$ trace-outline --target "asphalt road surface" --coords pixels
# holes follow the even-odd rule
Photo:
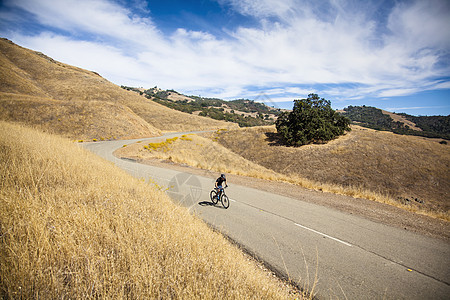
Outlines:
[[[229,183],[230,187],[225,191],[231,200],[229,209],[223,209],[220,203],[214,206],[209,199],[209,193],[214,185],[214,179],[167,169],[141,164],[130,160],[120,159],[113,156],[113,151],[123,146],[138,141],[147,141],[151,139],[139,139],[135,140],[98,142],[81,144],[86,148],[112,162],[135,177],[154,180],[161,186],[169,188],[167,194],[211,225],[229,237],[270,266],[277,272],[296,282],[300,286],[310,290],[314,285],[314,292],[319,299],[328,298],[351,299],[450,299],[450,243],[381,224],[335,210],[294,199],[242,186],[234,182]],[[183,134],[182,133],[166,134],[167,138]]]

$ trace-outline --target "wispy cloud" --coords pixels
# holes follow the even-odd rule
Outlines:
[[[140,45],[147,47],[151,45],[150,41],[155,42],[161,42],[164,40],[150,18],[144,18],[136,15],[129,9],[109,0],[63,0],[59,1],[47,0],[6,0],[6,5],[19,8],[32,14],[38,23],[47,26],[50,30],[55,29],[59,31],[65,31],[64,36],[70,36],[75,40],[83,40],[87,39],[94,42],[108,42],[114,44],[122,42],[122,48],[124,43],[130,43],[134,49]]]
[[[16,8],[8,15],[0,14],[2,24],[13,24],[18,20],[17,9],[31,14],[44,29],[37,35],[27,34],[26,28],[3,28],[0,32],[20,44],[43,52],[59,60],[96,71],[116,83],[148,87],[156,85],[205,95],[230,98],[256,94],[261,91],[282,100],[297,94],[316,91],[341,99],[358,99],[366,97],[388,97],[409,94],[424,90],[450,88],[450,31],[444,29],[450,25],[450,2],[442,0],[394,2],[381,10],[376,1],[359,4],[352,1],[314,1],[292,0],[216,0],[224,7],[244,16],[257,20],[257,26],[239,26],[231,31],[223,27],[224,35],[216,36],[209,32],[193,31],[186,26],[166,35],[150,17],[137,14],[147,11],[142,1],[134,1],[138,8],[128,7],[111,0],[6,0],[3,5]]]
[[[218,0],[219,3],[231,5],[235,10],[244,15],[252,16],[260,18],[272,17],[274,16],[279,17],[283,17],[290,13],[294,11],[297,4],[295,0],[286,0],[282,1],[276,0]]]
[[[391,111],[412,110],[417,110],[428,109],[433,108],[431,109],[447,108],[447,106],[417,106],[415,107],[393,107],[385,108],[386,110]]]

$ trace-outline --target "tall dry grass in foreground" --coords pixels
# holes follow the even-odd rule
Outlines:
[[[174,205],[166,195],[129,176],[112,165],[61,138],[0,121],[0,270],[0,298],[46,299],[67,298],[90,298],[227,299],[280,299],[289,297],[289,291],[261,270],[219,234],[213,232],[200,220],[192,216],[183,208]]]

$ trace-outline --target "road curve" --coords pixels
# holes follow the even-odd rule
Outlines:
[[[214,179],[167,169],[141,164],[133,161],[115,158],[113,152],[124,145],[139,141],[148,141],[156,138],[121,141],[109,141],[80,144],[85,148],[112,162],[135,177],[154,180],[161,186],[169,187],[168,195],[251,252],[277,271],[293,280],[303,287],[311,289],[317,277],[314,290],[318,298],[365,299],[450,299],[450,243],[370,221],[363,218],[299,200],[254,189],[230,182],[227,194],[231,200],[230,209],[223,209],[220,205],[212,206],[209,200],[209,192],[214,184]],[[170,133],[163,137],[168,138],[187,133]]]

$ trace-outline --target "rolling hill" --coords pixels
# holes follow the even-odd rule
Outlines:
[[[123,89],[136,92],[145,97],[170,108],[187,113],[208,117],[217,120],[223,120],[236,123],[241,127],[246,127],[272,125],[283,110],[266,105],[266,104],[247,99],[240,99],[228,101],[216,98],[208,98],[196,96],[186,96],[174,90],[163,90],[156,87],[147,89],[122,86]]]
[[[368,129],[352,125],[352,131],[343,136],[324,145],[309,145],[297,148],[284,146],[277,143],[276,129],[272,127],[264,127],[225,132],[219,136],[218,142],[222,145],[250,161],[274,171],[292,177],[298,177],[324,184],[328,184],[338,187],[334,192],[365,198],[371,198],[370,192],[391,198],[390,204],[398,205],[415,211],[420,210],[424,213],[433,212],[445,219],[449,220],[450,200],[450,175],[448,171],[450,167],[450,150],[447,145],[443,145],[434,140],[421,137],[400,135],[387,132]]]
[[[56,61],[43,54],[19,46],[6,39],[0,39],[0,120],[12,121],[31,125],[46,131],[77,139],[101,139],[158,136],[163,131],[178,131],[201,130],[224,128],[236,128],[236,124],[224,122],[176,111],[142,97],[133,92],[127,91],[101,77],[99,74]]]
[[[421,136],[433,138],[440,138],[448,140],[450,139],[450,116],[414,116],[402,113],[403,114],[398,114],[382,110],[374,107],[366,106],[350,106],[339,112],[348,118],[354,123],[369,128],[378,130],[389,131],[399,134]]]

